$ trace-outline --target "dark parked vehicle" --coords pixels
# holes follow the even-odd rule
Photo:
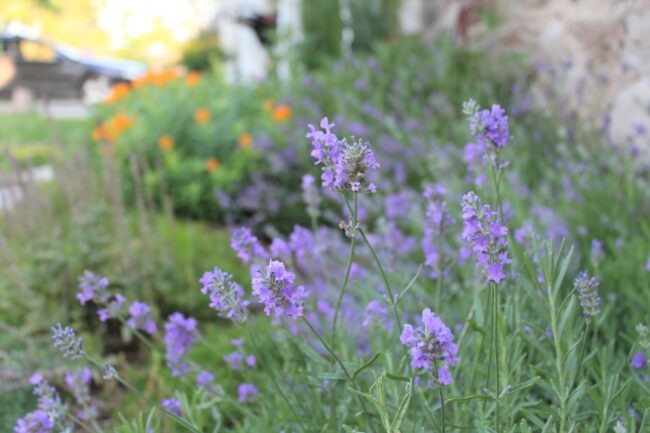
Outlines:
[[[81,51],[41,39],[14,34],[0,33],[0,91],[5,94],[10,94],[15,87],[26,87],[38,97],[78,97],[87,102],[94,102],[106,94],[111,85],[120,82],[128,82],[146,72],[146,66],[139,62],[118,59],[100,58],[85,53]]]

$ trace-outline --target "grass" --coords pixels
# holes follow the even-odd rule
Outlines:
[[[90,140],[89,132],[91,129],[92,119],[49,119],[37,113],[20,113],[0,116],[0,160],[2,165],[6,164],[7,152],[22,165],[28,165],[39,166],[47,164],[50,158],[58,153],[57,145],[62,144],[68,146],[80,146],[88,144]]]

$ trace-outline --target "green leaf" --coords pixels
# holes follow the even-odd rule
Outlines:
[[[360,366],[353,372],[352,376],[352,380],[355,380],[358,374],[371,365],[380,357],[381,353],[382,352],[377,352],[372,358]]]

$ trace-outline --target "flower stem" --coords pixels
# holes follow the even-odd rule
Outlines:
[[[395,298],[382,263],[368,239],[363,229],[359,227],[359,231],[366,245],[369,249],[379,269],[387,291],[390,300],[390,304],[392,308],[398,328],[398,332],[400,332],[402,328],[402,323],[397,303],[395,302]],[[403,348],[407,361],[408,359],[408,350],[405,345]],[[412,377],[412,368],[410,363],[407,363],[409,373]]]
[[[348,284],[355,253],[356,243],[356,232],[354,232],[355,234],[352,238],[345,274],[337,300],[333,319],[332,330],[332,346],[336,347],[336,328],[339,314],[343,298]],[[358,209],[358,193],[354,191],[354,206],[351,210],[352,214],[352,218],[353,230],[356,231],[357,221],[358,221],[357,215]],[[343,194],[343,199],[347,204],[347,198]]]
[[[495,357],[495,424],[496,433],[499,433],[500,429],[499,410],[499,400],[501,391],[500,388],[500,376],[499,347],[498,325],[499,317],[499,303],[498,288],[496,283],[490,283],[493,293],[493,334]]]
[[[433,365],[435,376],[434,381],[438,382],[438,386],[439,396],[441,403],[441,419],[442,433],[446,433],[445,407],[445,403],[443,386],[440,384],[437,378],[438,376],[438,371],[434,361]]]
[[[353,388],[358,391],[361,391],[357,383],[355,378],[351,375],[346,367],[340,358],[336,354],[323,338],[320,334],[313,326],[303,315],[301,318],[308,327],[317,338],[326,350],[334,359],[338,363],[345,375],[352,384]],[[359,395],[356,395],[361,405],[364,412],[365,413],[369,414],[364,401]],[[376,432],[375,428],[374,423],[368,421],[372,429]]]

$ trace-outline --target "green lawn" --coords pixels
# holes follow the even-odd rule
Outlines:
[[[17,114],[0,115],[0,161],[5,162],[7,151],[23,165],[28,164],[31,160],[31,164],[37,166],[46,164],[50,157],[57,153],[58,146],[82,146],[90,143],[90,132],[92,128],[92,119],[49,119],[37,113],[21,113]]]

